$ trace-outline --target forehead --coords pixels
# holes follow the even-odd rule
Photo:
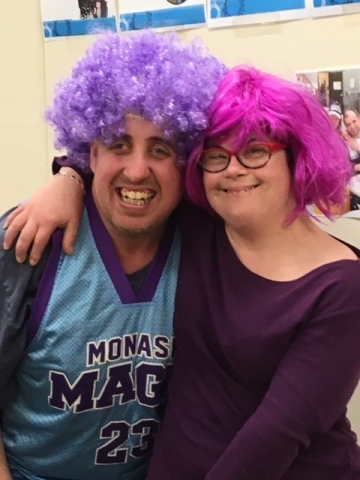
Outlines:
[[[345,124],[346,122],[350,123],[353,122],[353,121],[358,119],[357,114],[356,116],[355,112],[349,111],[351,112],[347,112],[344,118]]]

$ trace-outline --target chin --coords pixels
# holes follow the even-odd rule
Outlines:
[[[246,210],[248,211],[240,211],[240,213],[237,209],[237,211],[231,212],[223,212],[222,214],[218,213],[223,219],[225,223],[226,224],[234,226],[245,226],[250,223],[253,223],[254,218],[258,217],[259,215],[254,214],[254,211]]]
[[[113,226],[118,233],[123,235],[136,237],[139,236],[154,232],[159,226],[159,222],[154,221],[150,221],[146,222],[143,221],[139,222],[125,222],[113,223]]]

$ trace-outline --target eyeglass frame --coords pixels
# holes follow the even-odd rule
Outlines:
[[[254,167],[250,167],[242,162],[240,155],[238,157],[238,152],[234,152],[227,149],[223,147],[214,147],[202,150],[200,156],[200,160],[198,164],[202,170],[211,173],[219,173],[226,170],[231,162],[231,158],[234,156],[240,164],[244,167],[248,169],[254,170],[262,168],[268,163],[271,158],[272,154],[278,151],[284,150],[288,148],[288,145],[281,143],[254,142],[249,144],[248,146],[261,146],[266,147],[269,151],[269,156],[265,162],[265,163],[260,166]],[[215,171],[208,170],[201,165],[201,158],[204,153],[213,151],[221,151],[227,154],[229,158],[227,163],[225,167]]]

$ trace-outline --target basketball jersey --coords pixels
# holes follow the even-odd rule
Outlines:
[[[58,231],[54,236],[52,252],[42,278],[28,325],[29,344],[23,359],[17,370],[19,393],[16,399],[3,413],[2,433],[7,456],[14,479],[20,474],[26,479],[127,480],[144,480],[155,433],[159,426],[159,408],[163,401],[163,385],[173,358],[173,316],[180,250],[180,237],[174,227],[170,227],[162,242],[140,293],[136,296],[117,257],[112,241],[101,220],[90,194],[87,201],[73,257],[64,255],[61,249],[61,237]]]

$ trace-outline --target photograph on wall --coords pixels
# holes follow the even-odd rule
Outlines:
[[[208,16],[207,21],[208,27],[226,27],[244,24],[253,24],[269,22],[277,22],[302,18],[309,17],[309,11],[306,7],[306,0],[211,0],[207,0],[207,6]]]
[[[354,175],[351,180],[345,193],[345,199],[344,204],[333,208],[333,214],[337,216],[343,216],[353,218],[360,218],[360,117],[358,112],[360,112],[360,64],[349,68],[326,68],[322,69],[296,73],[296,82],[304,88],[313,93],[324,108],[338,133],[343,138],[348,150],[349,162]],[[318,209],[314,208],[313,213],[317,216],[323,215]]]
[[[62,37],[93,34],[97,31],[102,31],[107,30],[116,31],[117,27],[116,20],[116,0],[41,0],[41,9],[44,35],[45,39],[52,39]]]
[[[206,24],[205,13],[205,0],[120,0],[119,4],[120,14],[120,31],[127,31],[140,30],[148,28],[167,30],[190,28]]]
[[[312,16],[323,16],[340,15],[344,14],[360,12],[360,0],[313,0],[313,9]]]

